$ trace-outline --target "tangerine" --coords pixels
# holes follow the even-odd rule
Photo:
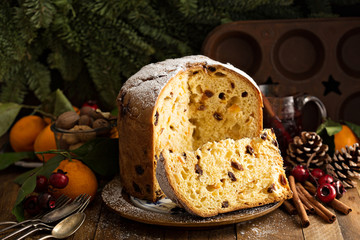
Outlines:
[[[52,150],[56,150],[57,148],[56,144],[55,135],[53,131],[50,128],[50,124],[43,129],[37,137],[34,144],[34,151],[37,152],[42,152]],[[47,153],[43,154],[37,153],[37,157],[42,161],[46,162],[51,158],[55,156],[56,154],[51,153]]]
[[[53,189],[53,193],[56,198],[63,194],[73,199],[74,199],[81,194],[86,194],[90,195],[92,200],[97,192],[98,184],[95,174],[87,165],[76,159],[66,159],[61,161],[58,167],[54,170],[55,174],[58,170],[62,170],[68,177],[69,181],[65,188],[59,189]]]
[[[78,114],[80,114],[80,109],[77,107],[73,105],[72,108],[73,106],[74,111]]]
[[[347,146],[351,146],[356,143],[360,141],[359,140],[358,138],[350,128],[346,125],[342,125],[342,130],[334,135],[335,150],[339,150],[339,151],[347,145]]]
[[[16,152],[30,151],[34,151],[34,143],[37,137],[41,131],[45,128],[46,124],[44,120],[40,117],[35,115],[30,115],[23,117],[16,122],[13,126],[10,131],[9,139],[12,149]]]

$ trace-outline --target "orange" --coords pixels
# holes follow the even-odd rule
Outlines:
[[[55,197],[59,197],[62,194],[66,195],[73,199],[75,199],[78,195],[82,194],[86,194],[91,195],[93,200],[97,191],[98,185],[96,177],[92,170],[86,165],[77,159],[73,159],[69,160],[68,159],[61,161],[61,162],[56,170],[55,168],[54,172],[57,172],[58,168],[65,172],[69,179],[68,185],[62,189],[53,189],[53,193]]]
[[[345,148],[346,145],[351,146],[356,143],[360,141],[359,140],[358,138],[350,128],[346,125],[342,125],[342,130],[334,135],[335,150],[341,150],[341,148]]]
[[[77,107],[73,105],[72,108],[73,106],[74,111],[78,114],[80,114],[80,109]]]
[[[110,138],[119,138],[117,127],[116,126],[114,127],[110,130]]]
[[[9,140],[12,147],[15,152],[34,151],[34,143],[39,133],[43,130],[46,125],[45,121],[41,117],[34,115],[30,115],[21,118],[14,124],[10,131]]]
[[[43,117],[44,122],[45,121],[47,125],[52,123],[52,119],[49,117]]]
[[[34,144],[34,151],[37,152],[42,152],[52,150],[56,150],[57,148],[56,144],[55,135],[53,131],[50,128],[50,124],[43,129],[37,137]],[[37,154],[37,157],[42,161],[46,162],[51,158],[55,156],[55,154],[52,154],[48,153],[46,154]]]

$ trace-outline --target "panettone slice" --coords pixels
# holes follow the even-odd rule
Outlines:
[[[241,209],[254,207],[287,199],[292,197],[292,193],[289,186],[283,167],[283,161],[274,134],[269,130],[264,130],[260,137],[252,138],[245,138],[238,140],[227,139],[216,142],[210,142],[205,144],[194,151],[185,151],[181,153],[177,153],[166,150],[161,152],[157,166],[157,177],[160,185],[166,196],[191,213],[203,217],[208,217],[223,213]]]

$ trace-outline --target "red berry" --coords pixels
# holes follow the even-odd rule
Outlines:
[[[346,190],[341,181],[339,180],[336,180],[330,184],[333,185],[336,190],[336,198],[339,199],[341,198],[346,191]]]
[[[45,176],[39,175],[38,177],[37,175],[36,182],[36,187],[34,191],[38,193],[43,192],[47,192],[48,188],[48,180]]]
[[[331,184],[327,183],[322,183],[317,189],[317,196],[321,202],[328,203],[334,200],[336,196],[336,189]]]
[[[50,184],[55,188],[61,189],[66,187],[68,185],[69,179],[65,172],[59,169],[56,173],[52,173],[49,179]]]
[[[33,195],[28,197],[27,197],[24,203],[24,207],[25,211],[29,213],[32,217],[33,216],[39,213],[41,209],[39,205],[38,197]]]
[[[330,175],[329,174],[325,174],[325,175],[319,178],[318,183],[320,185],[321,185],[325,183],[331,184],[334,180],[334,178]]]
[[[310,178],[311,182],[316,183],[321,177],[325,175],[325,173],[322,169],[318,168],[316,168],[312,170],[310,175],[312,176]]]
[[[294,167],[291,174],[292,174],[297,181],[302,182],[306,181],[307,180],[309,176],[309,172],[308,169],[307,169],[302,165],[298,165]]]
[[[55,207],[55,198],[49,193],[43,193],[38,196],[38,198],[39,206],[44,209],[51,209]]]
[[[87,106],[88,106],[94,109],[94,110],[98,109],[98,105],[97,105],[96,101],[92,100],[90,100],[86,102],[82,105],[82,107]]]

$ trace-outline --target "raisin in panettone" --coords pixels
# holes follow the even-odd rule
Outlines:
[[[162,151],[175,152],[193,151],[207,142],[217,141],[229,138],[234,139],[240,139],[246,137],[255,137],[259,135],[262,129],[262,99],[260,91],[257,85],[248,75],[229,64],[223,64],[200,55],[167,60],[162,62],[147,65],[126,81],[119,93],[117,100],[119,111],[118,119],[120,167],[120,174],[123,186],[129,194],[139,198],[155,201],[163,195],[155,175],[157,162]]]

